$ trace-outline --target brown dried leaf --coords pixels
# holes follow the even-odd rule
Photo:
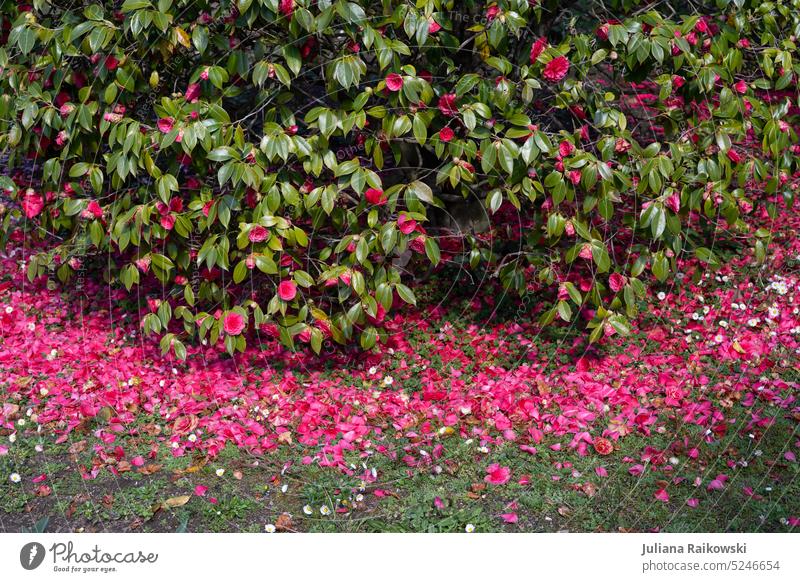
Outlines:
[[[277,519],[275,525],[277,530],[284,531],[290,531],[292,528],[292,520],[291,516],[287,513],[282,513]]]
[[[139,470],[139,473],[145,475],[150,475],[157,472],[161,470],[162,465],[158,464],[147,464]]]
[[[185,505],[190,499],[192,495],[181,495],[183,496],[178,496],[167,499],[163,504],[165,508],[170,508],[179,507]]]
[[[75,455],[80,453],[84,451],[87,447],[87,441],[81,440],[71,444],[68,450],[69,454]]]

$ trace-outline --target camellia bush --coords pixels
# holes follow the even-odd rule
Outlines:
[[[162,347],[184,357],[186,340],[223,341],[231,354],[259,333],[277,337],[288,346],[356,341],[366,350],[387,339],[384,321],[390,310],[416,302],[414,290],[433,270],[473,270],[480,278],[496,278],[509,292],[537,294],[547,305],[541,322],[577,321],[594,341],[612,333],[624,334],[648,283],[674,276],[678,257],[692,255],[712,268],[722,261],[717,249],[731,243],[764,258],[769,240],[768,224],[758,225],[756,210],[779,194],[791,199],[797,147],[797,37],[800,33],[800,0],[718,0],[714,2],[566,2],[526,0],[237,0],[135,0],[82,2],[2,2],[0,145],[4,151],[2,242],[25,240],[28,277],[51,277],[68,285],[88,275],[146,297],[151,311],[141,321],[145,331],[162,335]]]

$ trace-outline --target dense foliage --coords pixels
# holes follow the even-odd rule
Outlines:
[[[182,339],[197,336],[213,343],[224,340],[229,351],[244,350],[248,333],[277,334],[286,345],[308,342],[317,352],[326,338],[341,342],[356,338],[369,350],[385,333],[382,323],[388,310],[415,301],[413,286],[432,268],[453,264],[480,277],[498,277],[506,288],[554,301],[542,321],[584,319],[594,341],[606,334],[625,333],[650,275],[665,281],[685,252],[717,266],[716,244],[746,238],[763,258],[768,231],[747,218],[759,203],[753,192],[792,194],[796,147],[798,1],[739,0],[696,3],[596,2],[429,0],[239,0],[129,0],[81,5],[37,0],[30,5],[2,2],[0,140],[14,178],[4,178],[3,239],[23,236],[34,245],[26,266],[30,278],[52,276],[69,283],[88,275],[139,290],[152,310],[142,321],[145,331],[164,334],[163,347],[185,355]]]

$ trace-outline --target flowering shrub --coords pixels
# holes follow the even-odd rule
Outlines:
[[[554,298],[541,321],[585,319],[592,340],[626,331],[649,276],[665,281],[681,255],[692,254],[713,268],[722,260],[714,250],[721,240],[753,239],[757,256],[764,257],[769,232],[746,219],[759,203],[754,192],[794,193],[797,47],[800,1],[718,0],[715,13],[692,15],[692,4],[676,5],[687,16],[665,16],[635,1],[611,2],[612,14],[593,22],[607,7],[522,0],[421,0],[417,2],[349,0],[129,0],[80,6],[35,0],[31,5],[2,3],[0,137],[12,176],[1,179],[10,202],[3,206],[3,241],[24,235],[35,247],[26,264],[30,279],[52,274],[67,283],[88,271],[147,296],[151,312],[142,319],[144,331],[163,334],[162,347],[185,356],[184,337],[224,342],[229,352],[245,350],[247,334],[272,334],[289,346],[307,342],[318,352],[327,337],[342,343],[355,338],[367,350],[386,337],[383,321],[388,310],[416,301],[412,287],[430,268],[447,262],[500,278],[506,288]]]

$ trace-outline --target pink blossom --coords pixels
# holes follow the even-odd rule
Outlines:
[[[486,470],[487,474],[484,479],[485,482],[496,485],[502,485],[508,482],[511,476],[511,470],[507,467],[502,467],[498,464],[495,463],[488,466]]]
[[[282,300],[287,302],[291,301],[296,297],[297,293],[297,289],[296,285],[293,281],[289,280],[283,280],[278,286],[278,295]]]
[[[567,75],[570,65],[569,60],[564,56],[558,56],[547,63],[542,72],[542,76],[547,80],[551,82],[559,82]]]
[[[241,314],[235,311],[230,311],[225,317],[223,321],[223,327],[226,334],[233,336],[241,334],[246,325],[246,320]]]
[[[386,86],[389,90],[393,92],[397,92],[401,90],[403,86],[403,77],[396,73],[390,73],[385,80]]]

